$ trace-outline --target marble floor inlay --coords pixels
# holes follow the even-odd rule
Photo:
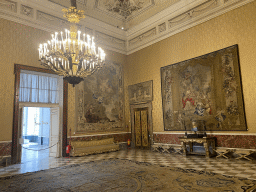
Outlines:
[[[220,158],[206,158],[203,156],[188,156],[186,157],[182,155],[173,153],[165,153],[153,152],[149,150],[128,149],[126,150],[119,150],[121,151],[85,156],[81,157],[77,157],[63,158],[65,157],[58,158],[48,157],[47,152],[38,153],[37,155],[43,158],[29,158],[25,161],[20,164],[11,165],[6,167],[0,168],[0,177],[12,176],[13,175],[20,174],[59,167],[87,162],[100,160],[105,159],[111,159],[115,158],[122,159],[126,159],[134,161],[145,162],[162,166],[174,167],[186,169],[191,169],[202,170],[221,174],[229,176],[234,176],[238,177],[251,179],[256,180],[256,161],[239,160]]]

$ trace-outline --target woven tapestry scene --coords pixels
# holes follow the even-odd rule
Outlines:
[[[194,127],[192,125],[195,121],[198,125],[198,130],[205,131],[236,131],[240,130],[245,131],[247,130],[244,107],[242,92],[242,86],[239,65],[238,50],[238,46],[236,45],[217,51],[195,58],[191,59],[175,64],[167,66],[161,68],[162,97],[163,105],[163,109],[164,127],[166,131],[184,130],[189,131]]]
[[[111,131],[119,131],[123,129],[123,115],[124,111],[123,102],[123,79],[122,68],[120,65],[110,62],[108,62],[98,71],[88,77],[82,82],[76,86],[76,113],[77,125],[76,132],[84,132]]]
[[[1,191],[5,192],[24,191],[50,191],[54,192],[69,191],[89,191],[93,192],[106,191],[132,192],[143,191],[147,192],[160,191],[167,191],[184,192],[188,191],[215,192],[222,192],[226,191],[233,192],[256,192],[256,180],[251,180],[225,176],[205,171],[198,171],[191,169],[174,168],[149,164],[151,163],[138,162],[129,160],[115,159],[109,159],[107,160],[102,160],[66,166],[47,170],[29,173],[2,178],[0,180]]]

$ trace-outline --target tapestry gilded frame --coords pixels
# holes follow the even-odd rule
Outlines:
[[[238,49],[238,45],[234,45],[202,56],[201,56],[161,68],[161,83],[163,110],[164,131],[177,131],[192,130],[193,125],[197,125],[199,130],[214,131],[246,131],[247,129],[244,106],[242,86],[239,62]]]

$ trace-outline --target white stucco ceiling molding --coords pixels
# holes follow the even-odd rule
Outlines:
[[[137,46],[139,44],[145,42],[143,41],[148,41],[152,38],[150,37],[154,37],[156,34],[156,27],[142,34],[137,37],[133,38],[134,39],[129,40],[129,45],[130,47]]]
[[[227,12],[251,2],[255,0],[252,0],[182,0],[173,6],[168,8],[150,19],[127,31],[128,42],[138,38],[143,34],[154,26],[157,28],[160,24],[167,23],[169,28],[165,31],[160,33],[157,29],[157,34],[152,38],[147,39],[143,39],[135,45],[133,42],[132,46],[128,46],[127,55],[128,55],[162,40],[178,33],[187,29],[195,26]],[[186,1],[189,4],[185,4]]]
[[[101,48],[106,48],[112,50],[118,50],[119,53],[125,54],[126,52],[126,41],[124,40],[113,37],[98,31],[95,31],[95,37],[97,45],[99,45],[103,47]]]
[[[17,3],[13,1],[7,0],[0,0],[0,8],[2,9],[6,9],[12,12],[17,12]]]
[[[122,20],[122,21],[126,22],[131,20],[137,17],[142,13],[149,9],[155,5],[155,0],[147,0],[150,2],[146,4],[145,5],[145,0],[143,0],[137,1],[142,5],[140,9],[136,9],[138,10],[132,12],[130,16],[125,17],[117,13],[111,11],[106,7],[110,6],[114,7],[114,1],[110,2],[109,1],[107,5],[106,3],[104,7],[101,7],[99,3],[103,0],[96,0],[95,3],[95,9],[108,15],[116,19]]]
[[[181,0],[176,3],[136,26],[126,31],[121,30],[121,29],[88,16],[79,23],[81,31],[94,36],[96,31],[101,32],[101,47],[107,49],[128,55],[178,33],[192,27],[246,4],[255,1],[253,0]],[[68,28],[68,22],[64,19],[62,10],[64,7],[55,3],[58,2],[64,3],[60,0],[0,0],[0,18],[1,18],[19,23],[50,32],[61,31],[65,28]],[[86,6],[86,4],[80,5],[88,1],[78,0],[80,6]]]
[[[52,33],[56,31],[62,31],[66,28],[69,28],[69,23],[63,17],[63,11],[62,13],[63,6],[51,2],[47,0],[14,0],[16,1],[8,0],[0,0],[0,18],[16,22],[21,24],[30,26],[39,29]],[[122,30],[92,18],[88,17],[80,22],[79,29],[83,32],[93,35],[96,30],[101,32],[116,39],[111,46],[108,41],[105,46],[102,40],[102,48],[105,47],[110,50],[119,52],[120,53],[126,54],[126,45],[121,48],[119,44],[117,47],[118,39],[126,43],[126,36],[124,31]]]

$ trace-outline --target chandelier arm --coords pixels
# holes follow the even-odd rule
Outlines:
[[[48,67],[55,71],[59,71],[57,69],[51,61],[48,61],[48,65],[46,64],[48,66],[50,66]],[[50,64],[51,65],[49,65],[49,64]]]
[[[73,7],[77,8],[76,0],[71,0],[71,7]]]
[[[80,73],[81,76],[85,77],[91,74],[91,71],[84,71]]]
[[[65,69],[64,68],[61,62],[59,61],[60,70],[59,68],[58,71],[61,75],[62,73],[62,76],[64,76],[68,75],[68,71]]]
[[[78,65],[77,72],[78,74],[82,68],[82,60],[80,60]]]
[[[69,75],[73,75],[73,68],[72,58],[70,57],[68,58],[69,62],[69,67],[70,71],[68,71],[72,73],[72,74]]]
[[[61,70],[65,71],[65,70],[61,62],[60,63],[59,61]]]

